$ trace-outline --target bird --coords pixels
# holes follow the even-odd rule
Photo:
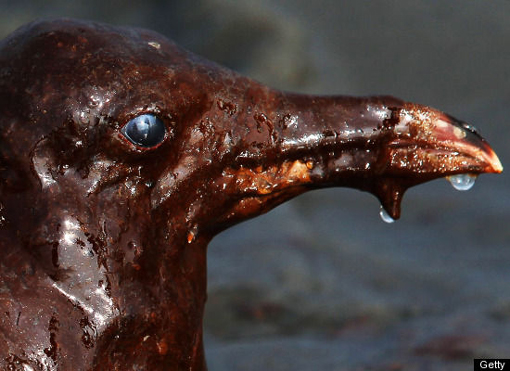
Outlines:
[[[29,22],[0,42],[0,313],[0,368],[12,370],[206,370],[202,325],[206,294],[206,255],[208,242],[218,233],[238,223],[261,214],[308,190],[329,187],[349,187],[374,194],[390,218],[399,219],[401,199],[408,188],[443,176],[461,182],[484,173],[500,173],[503,168],[494,151],[474,127],[436,109],[389,96],[364,97],[307,95],[276,90],[192,53],[154,31],[73,19],[49,19]]]

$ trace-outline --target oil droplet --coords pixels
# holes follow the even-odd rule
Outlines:
[[[166,341],[166,339],[164,339],[156,343],[158,349],[158,353],[161,355],[166,355],[168,352],[168,345]]]
[[[193,231],[189,231],[187,237],[187,241],[188,243],[192,243],[195,237],[195,233]]]
[[[462,191],[466,191],[470,189],[474,186],[477,176],[478,175],[470,174],[457,174],[459,175],[455,175],[447,177],[447,179],[453,187],[457,190]]]
[[[149,40],[148,45],[156,49],[160,49],[161,47],[160,43],[159,43],[155,41],[150,41]]]
[[[391,223],[395,222],[395,218],[394,220],[387,212],[381,204],[380,211],[380,213],[379,213],[382,220],[387,223]]]

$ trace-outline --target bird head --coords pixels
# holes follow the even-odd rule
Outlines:
[[[163,230],[187,230],[186,239],[195,237],[199,230],[208,236],[235,223],[266,211],[286,200],[309,189],[334,186],[349,186],[374,193],[392,217],[399,218],[401,197],[408,187],[436,178],[469,173],[500,172],[502,167],[494,152],[474,128],[435,109],[389,97],[326,97],[291,94],[273,90],[188,52],[152,31],[127,29],[70,20],[38,23],[30,26],[31,38],[27,38],[24,28],[2,44],[2,140],[4,190],[19,194],[28,188],[33,196],[25,199],[33,206],[41,199],[51,199],[66,215],[77,209],[93,218],[97,213],[110,211],[143,219],[141,215],[151,214],[156,222],[143,228],[164,224]],[[115,230],[120,236],[125,217],[118,215]],[[47,209],[41,204],[39,214]]]

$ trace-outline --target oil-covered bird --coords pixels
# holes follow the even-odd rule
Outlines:
[[[188,52],[155,32],[66,19],[34,22],[20,28],[0,43],[0,368],[7,370],[206,370],[202,337],[202,320],[206,298],[206,247],[213,236],[234,224],[260,214],[303,192],[322,187],[347,186],[374,193],[391,219],[399,218],[401,197],[409,187],[443,176],[460,183],[481,173],[501,173],[501,164],[485,140],[470,126],[432,108],[389,97],[310,96],[277,91]]]

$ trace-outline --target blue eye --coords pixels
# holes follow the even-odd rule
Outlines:
[[[165,125],[161,119],[151,114],[143,114],[132,119],[122,128],[121,133],[131,142],[136,145],[147,148],[153,147],[161,143],[165,138],[166,130]]]

